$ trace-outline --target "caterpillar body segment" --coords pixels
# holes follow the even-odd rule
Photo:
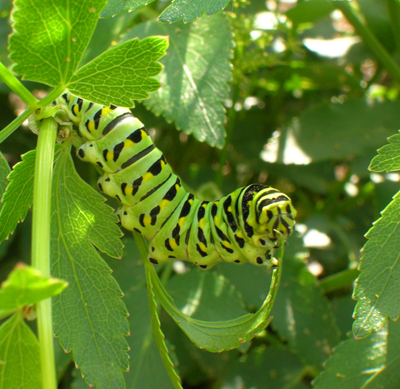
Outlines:
[[[189,261],[204,269],[210,268],[219,262],[243,263],[247,261],[253,264],[270,267],[277,265],[277,260],[272,257],[272,251],[281,241],[285,241],[293,230],[296,212],[289,197],[273,188],[255,184],[237,190],[217,201],[211,202],[199,200],[185,190],[178,177],[174,174],[161,152],[154,145],[143,124],[127,108],[105,107],[65,93],[55,102],[61,106],[57,119],[64,124],[69,121],[78,127],[79,132],[85,142],[77,151],[77,155],[83,160],[99,166],[105,172],[98,182],[99,189],[104,193],[119,200],[123,206],[117,211],[120,218],[122,226],[129,230],[138,231],[149,240],[149,260],[155,264],[177,259]]]

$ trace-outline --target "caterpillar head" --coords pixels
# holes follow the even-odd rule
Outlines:
[[[289,197],[275,189],[268,187],[260,192],[256,202],[255,209],[256,220],[259,227],[259,233],[263,232],[273,241],[286,240],[294,230],[296,211],[294,208]]]

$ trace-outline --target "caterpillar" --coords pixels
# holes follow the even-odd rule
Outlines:
[[[272,255],[272,250],[281,242],[286,240],[293,230],[296,213],[289,197],[276,189],[266,186],[254,184],[238,189],[217,201],[201,201],[185,190],[180,180],[172,171],[161,151],[156,147],[144,126],[128,109],[114,106],[106,107],[65,93],[54,102],[61,107],[55,118],[64,125],[76,125],[84,142],[77,150],[78,158],[99,166],[105,173],[99,178],[98,185],[101,192],[120,201],[121,207],[117,212],[122,226],[128,230],[136,230],[149,240],[149,260],[156,265],[175,259],[189,261],[203,269],[208,269],[222,261],[239,264],[248,261],[255,265],[274,267],[278,262]]]

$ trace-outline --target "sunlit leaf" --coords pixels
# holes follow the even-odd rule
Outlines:
[[[23,79],[41,82],[53,86],[66,85],[73,75],[88,44],[96,25],[101,9],[106,5],[106,0],[88,0],[84,1],[74,0],[57,0],[56,5],[53,0],[16,0],[14,4],[13,21],[14,32],[10,38],[10,57],[15,62],[14,71],[23,75]]]

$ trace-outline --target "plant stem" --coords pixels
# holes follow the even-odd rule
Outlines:
[[[33,212],[32,235],[32,266],[41,272],[43,276],[50,277],[50,242],[51,190],[53,166],[54,152],[56,136],[56,122],[51,118],[43,120],[40,130],[37,147],[35,166]],[[57,385],[54,359],[53,338],[51,298],[40,301],[37,305],[38,327],[38,335],[40,346],[41,369],[43,388],[50,389],[56,389]]]
[[[0,133],[0,143],[1,143],[10,136],[13,132],[19,128],[21,124],[31,116],[35,110],[35,107],[30,107],[3,129]]]
[[[347,1],[335,1],[331,0],[331,2],[335,8],[339,9],[347,19],[353,26],[358,34],[376,57],[376,58],[387,70],[391,75],[393,79],[400,83],[400,68],[390,55],[373,34],[367,25],[363,24]]]
[[[35,107],[38,101],[26,87],[6,68],[3,63],[0,62],[0,79],[14,92],[30,107]]]
[[[396,44],[397,50],[398,55],[400,55],[400,4],[398,0],[386,0],[388,13],[391,23],[392,29]]]

